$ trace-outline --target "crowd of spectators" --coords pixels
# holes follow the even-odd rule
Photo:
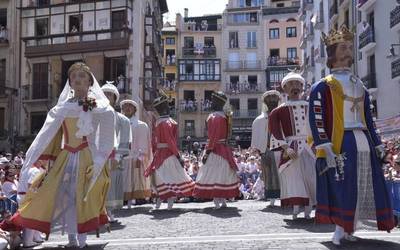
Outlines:
[[[211,100],[207,99],[203,100],[202,98],[200,101],[200,102],[195,99],[196,100],[189,99],[185,99],[187,100],[182,100],[180,104],[180,110],[183,111],[190,112],[194,112],[198,110],[200,107],[201,111],[211,111]]]

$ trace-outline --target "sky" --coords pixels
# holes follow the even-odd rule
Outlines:
[[[189,16],[202,16],[205,14],[222,14],[225,7],[229,0],[167,0],[169,12],[164,15],[165,21],[175,22],[176,13],[180,13],[184,16],[184,8],[189,8]]]

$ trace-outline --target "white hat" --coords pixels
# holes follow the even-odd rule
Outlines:
[[[119,99],[120,95],[118,90],[115,86],[115,85],[111,84],[114,82],[111,82],[107,81],[106,84],[104,84],[101,88],[104,93],[107,92],[112,93],[116,96],[116,100],[115,102],[117,103]]]
[[[276,90],[268,90],[270,91],[266,91],[262,96],[262,99],[266,99],[264,98],[268,96],[274,95],[278,96],[280,99],[281,95],[280,92]]]
[[[288,82],[292,81],[296,81],[301,82],[304,86],[305,82],[305,80],[300,74],[293,72],[291,72],[287,74],[283,79],[281,83],[281,87],[284,88],[284,87]]]
[[[135,101],[127,99],[126,100],[122,100],[120,103],[120,107],[121,107],[125,104],[130,104],[136,107],[137,110],[139,107],[138,105]]]

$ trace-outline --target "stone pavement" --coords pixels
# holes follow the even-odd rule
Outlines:
[[[358,243],[344,242],[340,248],[335,247],[330,241],[331,236],[334,229],[333,225],[316,225],[313,220],[301,219],[304,214],[300,214],[299,219],[293,221],[289,210],[278,208],[266,208],[267,203],[263,201],[255,201],[249,200],[228,203],[228,208],[217,210],[212,209],[213,203],[197,203],[175,204],[174,209],[170,211],[162,209],[157,211],[152,211],[150,205],[137,206],[130,210],[124,209],[118,212],[118,218],[122,224],[113,225],[111,233],[104,232],[99,239],[93,235],[89,235],[88,240],[91,249],[216,249],[400,249],[400,232],[396,228],[391,234],[374,231],[372,226],[365,226],[355,235],[361,238]],[[41,248],[50,249],[59,249],[60,245],[66,244],[66,237],[56,232],[50,236],[50,241],[45,243]],[[167,207],[164,203],[162,208]]]

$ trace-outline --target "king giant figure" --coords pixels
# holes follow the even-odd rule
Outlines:
[[[374,126],[371,111],[372,106],[370,95],[359,78],[352,74],[351,67],[353,63],[353,41],[354,35],[345,26],[338,30],[333,30],[327,35],[323,34],[323,39],[327,47],[328,60],[327,65],[331,70],[331,74],[312,86],[309,102],[309,121],[314,142],[317,152],[317,200],[316,219],[318,223],[332,223],[337,225],[332,241],[336,245],[340,245],[342,239],[354,241],[357,239],[352,234],[360,223],[369,220],[375,221],[377,226],[378,230],[390,231],[394,226],[394,222],[391,201],[385,185],[381,161],[383,154],[383,146]]]

